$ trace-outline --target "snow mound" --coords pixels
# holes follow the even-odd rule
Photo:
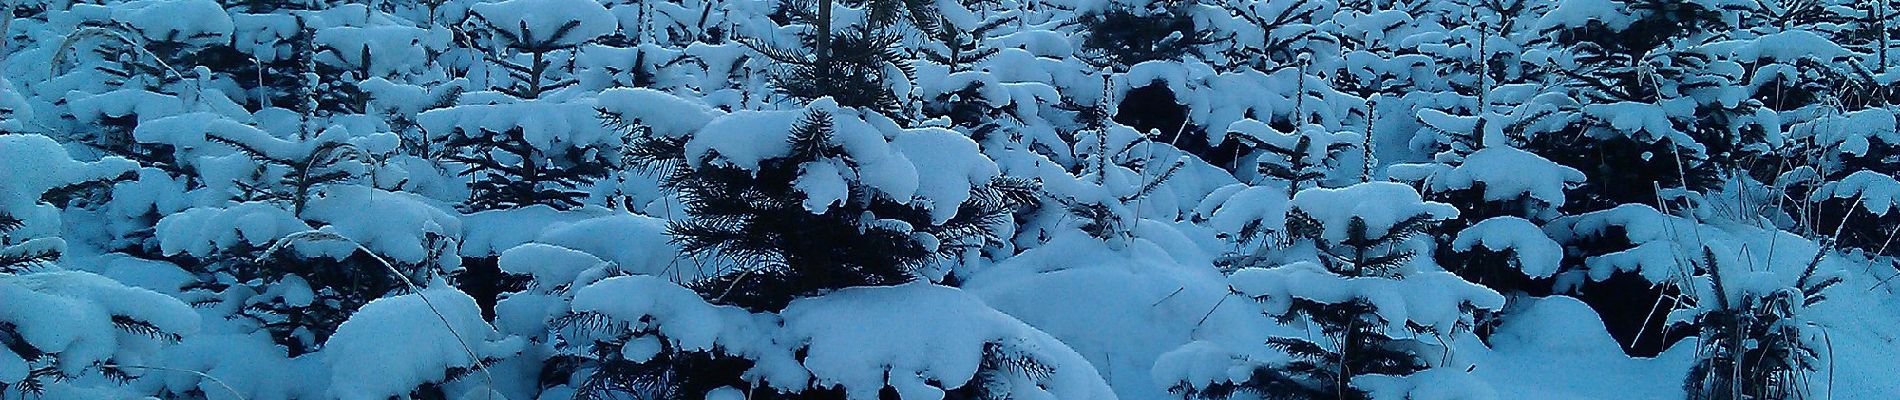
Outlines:
[[[795,301],[782,312],[790,340],[807,344],[804,364],[819,386],[840,385],[851,399],[875,399],[887,382],[907,398],[941,398],[941,389],[928,386],[927,380],[953,389],[970,381],[978,371],[986,348],[992,344],[1052,367],[1052,373],[1039,381],[1011,382],[1009,398],[1081,399],[1115,399],[1115,395],[1087,361],[1057,340],[985,305],[982,301],[958,289],[922,283],[890,287],[867,287],[844,289],[825,296]]]
[[[646,88],[615,88],[601,92],[596,101],[603,111],[617,113],[628,122],[637,123],[652,129],[653,134],[668,137],[682,137],[703,127],[724,113],[699,102]]]
[[[354,185],[337,185],[323,189],[323,195],[310,201],[303,215],[306,219],[328,223],[324,228],[361,244],[366,248],[393,261],[411,264],[424,262],[431,253],[432,241],[459,237],[461,233],[461,221],[431,200],[410,193],[394,192]],[[447,253],[454,254],[452,247]]]
[[[210,44],[227,41],[234,29],[233,21],[218,2],[210,0],[147,0],[130,2],[112,10],[112,19],[127,24],[145,38],[153,41]]]
[[[452,368],[471,368],[475,362],[470,353],[482,358],[507,356],[519,351],[523,343],[519,338],[498,339],[499,334],[482,319],[480,310],[472,297],[452,289],[424,289],[422,294],[408,294],[373,300],[341,324],[325,344],[321,354],[329,369],[332,394],[343,400],[380,400],[395,396],[404,396],[421,384],[445,379],[444,372]],[[482,380],[481,373],[477,372],[467,379]]]
[[[1463,252],[1480,246],[1493,251],[1511,251],[1521,271],[1531,278],[1549,278],[1557,272],[1563,255],[1561,246],[1544,233],[1542,228],[1528,220],[1519,217],[1503,216],[1483,220],[1459,232],[1452,243],[1453,250]]]
[[[163,333],[182,335],[196,332],[200,322],[198,314],[179,300],[151,291],[126,286],[103,276],[77,271],[52,271],[17,275],[0,275],[0,319],[0,323],[14,328],[21,343],[39,351],[57,355],[59,370],[72,376],[96,364],[111,360],[131,364],[138,362],[150,345],[138,345],[139,341],[154,340],[138,334],[124,333],[116,324],[121,317],[143,322]],[[17,383],[23,376],[18,373],[22,365],[17,355],[8,351],[0,351],[0,383]]]
[[[9,134],[0,136],[0,168],[10,172],[0,175],[0,213],[26,210],[40,203],[40,195],[52,189],[76,183],[115,178],[131,172],[138,166],[129,160],[116,157],[109,157],[96,162],[82,162],[73,160],[67,151],[57,142],[48,137],[36,134]]]
[[[717,350],[755,360],[756,364],[746,375],[760,377],[773,387],[796,391],[811,387],[839,387],[852,399],[876,399],[885,386],[895,387],[904,398],[942,398],[944,391],[969,383],[980,370],[986,352],[996,348],[1010,357],[1027,357],[1051,369],[1045,377],[1007,377],[1011,398],[1080,399],[1114,399],[1114,394],[1086,360],[1055,339],[989,307],[961,290],[924,283],[887,287],[846,288],[820,297],[795,300],[780,314],[752,314],[736,307],[708,305],[697,293],[659,277],[636,275],[605,279],[577,291],[573,303],[574,311],[595,312],[633,323],[633,332],[659,333],[677,349],[697,351]],[[633,355],[651,357],[651,350]]]

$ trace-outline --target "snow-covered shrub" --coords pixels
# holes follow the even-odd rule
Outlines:
[[[1320,125],[1304,125],[1289,133],[1278,132],[1269,126],[1254,120],[1241,120],[1229,126],[1230,136],[1238,138],[1260,152],[1257,169],[1260,177],[1274,180],[1285,185],[1288,196],[1307,188],[1331,186],[1341,178],[1341,172],[1351,171],[1354,178],[1362,178],[1356,165],[1343,165],[1344,157],[1349,150],[1362,147],[1363,136],[1352,132],[1328,132]]]
[[[1786,216],[1773,216],[1788,219],[1782,223],[1807,236],[1826,236],[1834,238],[1840,246],[1891,256],[1899,249],[1889,245],[1900,224],[1900,213],[1891,213],[1900,184],[1891,173],[1900,161],[1890,155],[1900,150],[1900,130],[1896,130],[1894,111],[1886,108],[1872,108],[1837,114],[1821,107],[1823,114],[1791,125],[1789,132],[1793,142],[1804,146],[1791,146],[1779,158],[1794,167],[1759,174],[1773,191],[1800,200],[1774,204],[1784,205]]]
[[[86,272],[64,270],[57,264],[68,246],[62,237],[61,207],[42,201],[43,195],[94,182],[115,180],[129,173],[134,163],[121,158],[108,158],[93,162],[75,161],[56,141],[38,134],[0,134],[0,170],[9,171],[0,176],[0,397],[13,398],[9,393],[35,396],[67,389],[92,386],[110,386],[144,372],[142,363],[162,345],[198,330],[199,317],[180,301],[151,291],[127,286],[109,278]]]
[[[1563,253],[1538,225],[1560,215],[1558,209],[1567,202],[1566,192],[1585,180],[1585,175],[1575,169],[1558,164],[1529,152],[1503,145],[1493,145],[1444,162],[1396,165],[1387,170],[1392,178],[1420,185],[1428,199],[1453,205],[1460,210],[1460,216],[1437,226],[1436,234],[1454,239],[1440,242],[1432,254],[1443,266],[1473,281],[1503,292],[1532,290],[1530,279],[1548,278],[1558,272]]]
[[[1879,398],[1897,390],[1883,340],[1895,301],[1894,232],[1900,227],[1891,3],[1851,0],[14,0],[0,25],[0,286],[69,279],[82,271],[199,306],[200,333],[120,340],[115,355],[63,380],[0,358],[0,398],[1168,398],[1169,389],[1209,394],[1286,383],[1268,395],[1393,398],[1677,397],[1799,382],[1808,397]],[[1,356],[43,353],[56,345],[26,333],[0,333]],[[138,333],[88,321],[82,341]],[[1838,278],[1827,302],[1804,290]],[[1354,366],[1332,378],[1299,371]],[[1799,284],[1815,251],[1827,257]]]
[[[943,129],[895,130],[877,116],[821,100],[801,111],[739,112],[715,118],[693,132],[649,129],[627,114],[612,115],[609,122],[642,131],[632,152],[636,162],[661,174],[668,189],[676,191],[687,215],[667,228],[683,254],[711,260],[723,269],[674,290],[696,302],[720,304],[721,312],[792,318],[798,299],[858,286],[892,285],[943,276],[936,263],[964,258],[969,250],[999,243],[998,229],[1014,207],[1030,202],[1034,188],[1021,180],[998,180],[995,164],[982,157],[971,140]],[[636,337],[594,342],[594,365],[582,392],[669,376],[692,377],[635,389],[692,396],[726,385],[742,385],[746,364],[776,362],[744,347],[715,352],[703,345],[680,349]],[[957,389],[962,381],[926,376],[915,382],[893,378],[889,385],[900,391]],[[1013,349],[955,349],[989,355],[985,370],[1012,369]],[[819,383],[787,382],[778,374],[766,377],[780,391],[799,392],[810,386],[822,388],[839,384],[821,376]],[[881,375],[871,388],[848,380],[844,392],[854,399],[880,390],[885,384]],[[1022,375],[1033,380],[1048,373],[1036,362]],[[637,315],[608,312],[617,321],[644,321]],[[672,340],[689,340],[680,333],[661,331]],[[575,300],[578,309],[589,300],[584,290]]]
[[[92,162],[75,161],[63,147],[48,137],[35,134],[0,134],[0,167],[9,172],[0,177],[0,273],[21,273],[42,264],[56,261],[65,250],[66,243],[59,236],[62,231],[61,204],[49,204],[43,199],[50,193],[75,191],[79,187],[129,177],[134,164],[122,158],[107,158]]]
[[[364,306],[341,325],[325,345],[323,356],[330,369],[331,394],[337,398],[368,400],[405,397],[446,398],[441,386],[450,381],[464,380],[479,384],[473,391],[496,387],[487,366],[521,350],[521,338],[503,337],[484,321],[474,300],[465,294],[451,289],[425,289],[420,292],[378,299]],[[479,393],[470,398],[484,398]]]
[[[1521,120],[1545,127],[1527,128],[1525,149],[1590,175],[1571,206],[1587,211],[1623,203],[1654,203],[1659,189],[1680,188],[1703,190],[1712,188],[1728,173],[1737,169],[1737,161],[1774,144],[1778,129],[1756,112],[1762,103],[1721,95],[1744,83],[1743,68],[1731,62],[1716,59],[1695,48],[1726,27],[1718,10],[1711,4],[1634,0],[1608,2],[1609,11],[1591,9],[1590,5],[1568,4],[1552,9],[1534,25],[1562,46],[1563,51],[1549,54],[1554,69],[1564,76],[1568,94],[1544,93],[1531,102],[1538,111],[1521,114]]]
[[[111,385],[148,372],[142,363],[163,343],[174,342],[198,329],[199,316],[178,300],[147,290],[129,287],[105,277],[81,271],[45,271],[20,274],[0,273],[0,299],[7,307],[0,307],[0,396],[7,390],[34,396],[64,387]]]
[[[662,174],[667,188],[677,192],[690,218],[676,221],[669,229],[687,255],[715,256],[736,263],[735,268],[693,285],[718,303],[738,305],[750,310],[777,310],[793,299],[851,286],[898,284],[922,277],[937,260],[961,258],[965,251],[1001,241],[996,230],[1014,208],[1028,202],[1034,187],[1021,180],[998,179],[994,163],[980,156],[971,140],[942,129],[896,130],[888,137],[876,114],[868,115],[821,100],[801,111],[741,112],[717,118],[689,136],[654,134],[639,138],[632,153],[637,163]]]
[[[1262,303],[1265,312],[1283,323],[1298,323],[1317,330],[1320,338],[1283,336],[1269,339],[1267,344],[1291,358],[1282,364],[1242,363],[1226,376],[1174,382],[1171,389],[1193,397],[1225,399],[1243,392],[1270,398],[1321,399],[1363,399],[1389,384],[1379,376],[1402,378],[1431,368],[1435,350],[1418,336],[1455,334],[1473,327],[1475,311],[1502,308],[1502,296],[1443,271],[1421,270],[1412,258],[1420,244],[1415,239],[1433,223],[1456,216],[1457,210],[1441,203],[1424,202],[1408,187],[1393,183],[1365,183],[1341,189],[1307,189],[1293,197],[1286,227],[1293,240],[1298,261],[1274,267],[1250,267],[1234,272],[1230,281],[1235,291]]]

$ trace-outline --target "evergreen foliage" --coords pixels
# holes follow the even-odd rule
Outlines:
[[[445,155],[444,159],[466,165],[460,174],[471,177],[471,196],[466,205],[470,210],[487,210],[542,205],[563,209],[579,207],[589,195],[582,187],[609,174],[616,162],[613,155],[594,148],[568,148],[554,151],[538,148],[527,141],[522,128],[518,127],[498,132],[479,128],[472,132],[460,128],[444,143],[447,147],[458,151]]]

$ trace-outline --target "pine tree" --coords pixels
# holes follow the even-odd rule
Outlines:
[[[685,148],[694,136],[672,137],[648,134],[638,123],[606,111],[601,113],[608,126],[641,134],[630,149],[629,160],[660,176],[664,188],[676,191],[689,217],[671,222],[667,228],[684,255],[712,259],[731,268],[687,285],[711,303],[736,306],[755,312],[779,312],[796,299],[854,286],[893,285],[920,279],[920,268],[938,261],[963,256],[967,250],[1000,244],[994,225],[1007,222],[1014,209],[1034,201],[1034,183],[1008,178],[973,188],[970,199],[959,205],[955,216],[941,223],[933,222],[928,209],[879,196],[854,178],[843,201],[821,210],[808,209],[802,200],[808,195],[794,185],[803,170],[821,163],[857,168],[851,154],[833,139],[835,114],[815,107],[791,126],[786,139],[791,153],[762,161],[752,170],[706,159],[690,160]],[[632,393],[660,398],[692,398],[723,386],[752,387],[756,384],[739,377],[753,362],[737,355],[663,348],[655,358],[636,362],[622,358],[618,349],[633,337],[622,335],[616,339],[597,343],[590,355],[556,367],[594,370],[581,385],[582,398],[608,398],[613,393]],[[1034,371],[1045,367],[1013,361],[1008,351],[985,355],[986,370],[1008,370],[1012,365]],[[816,388],[795,394],[761,391],[763,398],[840,398],[843,392]],[[611,327],[614,322],[594,315],[575,314],[564,323],[587,329]],[[982,393],[982,385],[970,385],[959,392]]]
[[[1292,143],[1270,143],[1248,135],[1229,134],[1262,153],[1257,169],[1260,176],[1285,182],[1288,196],[1306,188],[1323,186],[1341,166],[1342,158],[1351,153],[1347,151],[1362,146],[1358,143],[1361,136],[1352,133],[1326,132],[1322,127],[1315,125],[1306,125],[1299,128]]]
[[[1735,163],[1748,143],[1760,143],[1764,133],[1736,120],[1759,104],[1700,103],[1692,92],[1736,84],[1740,78],[1726,75],[1732,71],[1712,67],[1713,57],[1690,48],[1713,40],[1715,33],[1727,28],[1718,12],[1699,3],[1662,0],[1633,0],[1624,2],[1633,21],[1625,26],[1613,26],[1595,20],[1581,26],[1558,25],[1545,29],[1544,36],[1565,50],[1551,69],[1571,90],[1571,98],[1549,105],[1557,110],[1523,114],[1509,131],[1558,119],[1573,121],[1553,131],[1528,131],[1524,149],[1584,172],[1590,177],[1566,209],[1580,211],[1602,209],[1625,203],[1654,203],[1660,195],[1656,188],[1683,188],[1700,191],[1716,186]],[[1637,127],[1627,124],[1630,118],[1661,121]]]
[[[1149,3],[1139,9],[1125,3],[1112,3],[1108,9],[1083,15],[1080,22],[1088,28],[1082,46],[1092,52],[1084,59],[1100,67],[1122,70],[1145,61],[1164,60],[1179,60],[1183,57],[1200,51],[1199,47],[1227,39],[1218,36],[1213,30],[1197,26],[1189,8],[1201,6],[1197,0],[1166,0]]]
[[[607,152],[591,147],[569,147],[555,151],[538,148],[526,140],[523,127],[515,127],[499,132],[481,128],[470,130],[458,127],[445,143],[447,147],[458,151],[445,155],[443,159],[465,165],[460,174],[472,177],[471,196],[465,205],[472,211],[523,207],[540,204],[562,209],[580,207],[589,194],[580,187],[608,175],[616,163]]]
[[[970,70],[974,64],[989,58],[999,52],[999,48],[983,45],[984,40],[1008,24],[1016,22],[1019,18],[1011,16],[992,18],[975,27],[948,29],[939,29],[931,38],[942,47],[925,47],[921,53],[924,59],[947,66],[951,73],[961,72]],[[940,22],[939,25],[949,26],[949,22]]]
[[[832,114],[815,110],[806,114],[789,132],[790,155],[763,161],[756,172],[710,162],[693,162],[686,159],[685,144],[691,138],[644,137],[637,142],[631,154],[634,161],[663,174],[664,186],[679,193],[689,218],[669,226],[684,254],[714,256],[734,262],[739,268],[693,285],[711,301],[759,311],[777,310],[794,299],[844,287],[898,284],[916,279],[914,270],[938,259],[954,256],[970,246],[983,246],[1000,240],[988,227],[1006,221],[1013,208],[1033,201],[1033,185],[1010,178],[977,188],[970,201],[960,206],[956,216],[943,223],[932,223],[927,210],[869,194],[864,187],[852,187],[845,203],[816,214],[805,208],[800,200],[806,196],[792,185],[807,164],[839,161],[855,165],[843,148],[833,142]],[[935,237],[941,245],[933,247],[917,240],[918,233]]]
[[[189,308],[175,299],[145,290],[131,288],[112,279],[86,272],[66,270],[57,265],[68,244],[60,234],[63,230],[62,211],[72,204],[48,200],[79,187],[125,180],[136,165],[128,160],[110,157],[88,162],[75,161],[56,141],[38,134],[0,134],[0,148],[8,156],[0,158],[0,169],[27,179],[0,179],[0,297],[7,299],[0,319],[0,366],[6,367],[6,376],[0,378],[0,398],[37,398],[49,392],[49,387],[76,380],[102,378],[110,385],[125,384],[135,375],[120,365],[149,356],[160,345],[180,341],[181,335],[195,329],[196,319]]]
[[[1195,398],[1226,399],[1244,392],[1270,399],[1366,399],[1369,394],[1351,384],[1355,377],[1372,374],[1402,377],[1428,368],[1417,341],[1390,336],[1388,328],[1399,323],[1416,332],[1430,332],[1428,328],[1406,321],[1391,321],[1381,317],[1371,302],[1362,297],[1327,303],[1290,293],[1286,310],[1272,315],[1282,323],[1301,322],[1318,328],[1319,340],[1297,337],[1273,337],[1266,344],[1293,358],[1285,364],[1256,367],[1244,382],[1216,382],[1207,386],[1177,385],[1172,389]],[[1397,281],[1407,278],[1407,266],[1416,254],[1410,248],[1412,239],[1446,217],[1442,212],[1409,203],[1393,189],[1405,190],[1390,183],[1369,183],[1343,189],[1311,189],[1322,195],[1381,196],[1378,200],[1399,213],[1398,219],[1375,226],[1365,216],[1352,215],[1343,221],[1344,226],[1329,226],[1330,217],[1319,217],[1301,206],[1341,207],[1337,204],[1313,202],[1321,196],[1302,193],[1315,199],[1296,198],[1287,218],[1287,233],[1293,246],[1311,246],[1313,261],[1279,266],[1274,270],[1316,267],[1318,272],[1346,279]],[[1242,293],[1266,301],[1276,294]]]
[[[805,12],[795,3],[787,2],[782,9],[793,21],[810,23],[816,26],[813,31],[799,33],[802,48],[780,48],[749,40],[741,42],[779,65],[772,78],[777,89],[794,98],[808,100],[830,97],[843,106],[876,110],[894,118],[905,119],[902,97],[891,88],[891,82],[900,77],[892,76],[893,69],[904,78],[913,80],[915,72],[908,61],[912,58],[899,49],[905,32],[869,22],[852,25],[833,32],[831,23],[816,23],[830,18],[828,10],[815,16]]]

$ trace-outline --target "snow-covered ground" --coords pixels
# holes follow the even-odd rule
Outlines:
[[[1900,392],[1900,234],[1899,12],[1887,1],[1754,2],[1714,0],[466,0],[353,2],[336,0],[9,0],[0,52],[0,400],[27,399],[1065,399],[1887,399]]]

